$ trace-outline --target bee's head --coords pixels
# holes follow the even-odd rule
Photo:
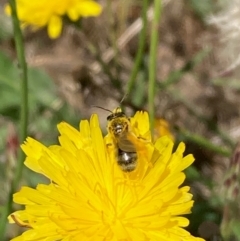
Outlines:
[[[126,115],[125,114],[120,107],[117,107],[117,108],[112,111],[112,112],[107,118],[108,121],[111,121],[117,118],[125,117],[126,119]]]
[[[107,117],[108,125],[108,131],[113,135],[116,137],[119,137],[128,131],[129,123],[130,125],[129,119],[122,110],[121,107],[118,107],[111,111],[102,107],[96,106],[95,107],[111,112],[111,114]]]
[[[115,136],[118,137],[125,133],[127,132],[125,131],[128,131],[129,122],[127,118],[125,117],[123,118],[119,117],[121,118],[113,119],[113,120],[109,122],[108,127],[109,131]]]

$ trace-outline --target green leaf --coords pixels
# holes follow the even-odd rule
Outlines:
[[[203,19],[213,11],[214,6],[214,2],[210,0],[211,1],[207,0],[189,0],[189,2],[191,6],[198,15]]]
[[[21,99],[20,88],[20,82],[19,71],[16,64],[6,55],[2,52],[0,52],[0,112],[4,115],[16,120],[19,116],[17,112],[19,112],[20,103]],[[29,108],[30,112],[34,110],[37,106],[50,106],[51,104],[57,97],[55,93],[55,88],[53,82],[49,76],[43,71],[38,69],[33,68],[29,68],[28,76],[29,80]]]

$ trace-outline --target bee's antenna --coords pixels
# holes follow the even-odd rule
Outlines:
[[[126,92],[121,100],[120,103],[120,106],[124,100],[128,95],[128,91],[127,94]]]
[[[95,107],[101,109],[102,109],[111,113],[114,113],[110,110],[99,106],[94,105],[91,107]]]

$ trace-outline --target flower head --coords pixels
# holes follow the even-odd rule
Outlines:
[[[60,35],[62,28],[62,17],[66,15],[68,16],[70,20],[75,21],[82,17],[98,16],[101,12],[101,6],[97,3],[92,0],[60,0],[62,1],[54,0],[36,0],[32,1],[26,0],[16,0],[18,16],[24,27],[29,25],[36,29],[41,28],[47,26],[49,36],[52,38],[56,38]],[[7,13],[10,14],[11,10],[9,5],[7,5],[6,10]]]
[[[192,163],[194,159],[192,155],[182,157],[185,147],[183,143],[179,145],[176,151],[172,154],[173,142],[166,136],[158,139],[155,144],[152,143],[149,128],[148,114],[144,112],[139,112],[130,120],[131,126],[131,133],[127,136],[134,144],[137,150],[138,162],[137,168],[131,172],[123,172],[119,167],[116,160],[116,152],[112,136],[109,134],[103,139],[96,114],[92,116],[90,122],[85,120],[80,122],[80,132],[66,123],[59,124],[58,128],[61,135],[59,139],[60,145],[47,147],[29,137],[22,147],[27,156],[25,163],[29,168],[48,177],[52,181],[48,185],[40,184],[35,188],[23,187],[18,193],[14,194],[14,201],[25,206],[24,210],[16,212],[9,216],[10,222],[25,226],[30,229],[11,241],[30,241],[39,240],[60,241],[97,240],[126,241],[165,240],[178,241],[182,240],[186,241],[203,240],[192,236],[183,229],[189,222],[187,218],[179,216],[190,213],[193,202],[188,186],[180,187],[186,177],[182,171]]]

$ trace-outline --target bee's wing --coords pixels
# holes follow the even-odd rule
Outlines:
[[[136,148],[135,147],[132,143],[133,142],[131,142],[126,138],[120,138],[122,139],[118,141],[118,145],[119,149],[123,150],[121,151],[130,152],[136,152]]]

